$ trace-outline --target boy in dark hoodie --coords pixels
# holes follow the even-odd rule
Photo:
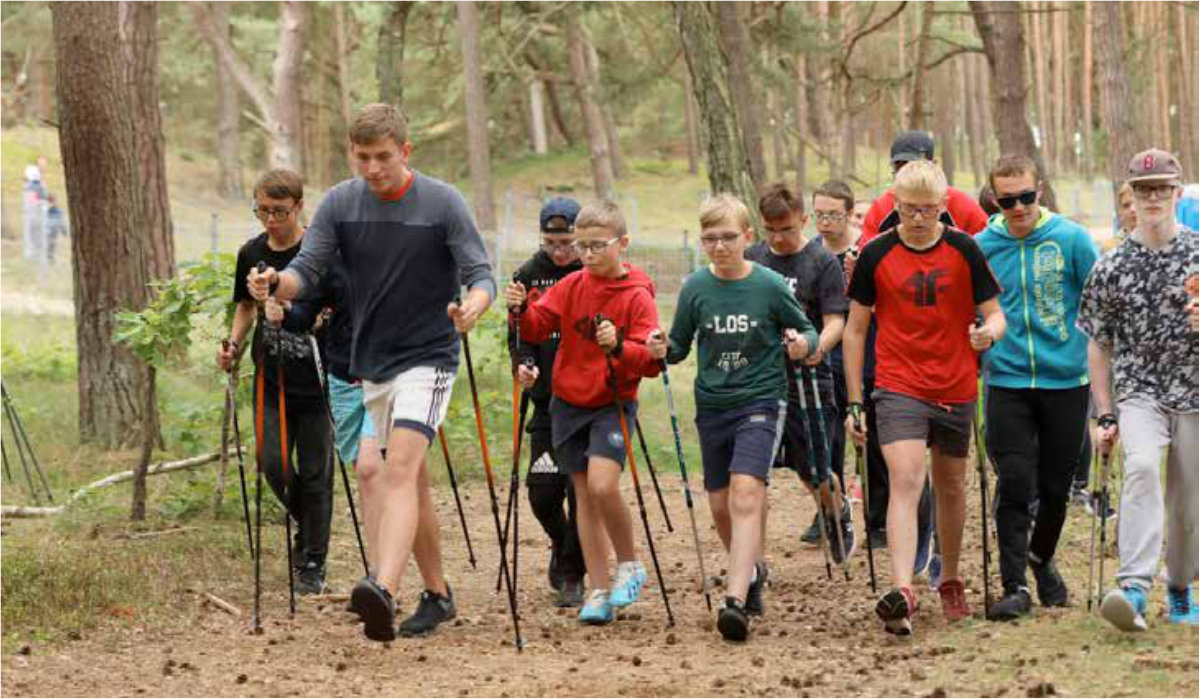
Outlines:
[[[550,407],[553,368],[561,333],[553,331],[544,342],[534,343],[521,336],[510,322],[508,342],[511,354],[519,360],[518,376],[524,389],[530,390],[533,412],[526,430],[530,436],[530,461],[526,481],[530,506],[552,545],[548,574],[551,586],[557,593],[555,607],[577,607],[582,604],[585,567],[576,522],[576,502],[569,474],[559,468],[552,443]],[[557,197],[544,204],[539,217],[540,249],[516,271],[515,280],[528,290],[529,302],[535,302],[568,274],[583,269],[574,247],[574,225],[581,206],[573,198]]]
[[[660,364],[652,358],[644,343],[658,325],[653,283],[645,273],[621,260],[629,242],[624,218],[616,204],[607,201],[582,208],[575,221],[576,248],[585,269],[569,274],[534,303],[526,305],[528,298],[524,284],[510,283],[505,293],[507,307],[521,307],[521,337],[538,344],[557,332],[562,334],[553,366],[551,413],[552,442],[560,470],[571,474],[577,505],[578,528],[590,586],[578,619],[586,624],[608,624],[614,619],[614,609],[628,606],[638,599],[647,577],[645,567],[637,560],[630,514],[618,488],[626,450],[613,393],[614,380],[629,425],[636,417],[637,388],[641,378],[657,376]],[[616,552],[618,565],[615,580],[609,588],[606,534]],[[609,374],[610,360],[615,376]]]

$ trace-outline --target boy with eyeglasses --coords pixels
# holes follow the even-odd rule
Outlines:
[[[986,355],[986,391],[987,450],[999,474],[996,517],[1003,595],[986,613],[992,621],[1007,621],[1031,614],[1031,599],[1025,572],[1027,566],[1034,572],[1040,604],[1045,607],[1067,606],[1068,590],[1056,567],[1054,557],[1066,517],[1072,479],[1088,429],[1089,387],[1086,338],[1075,326],[1083,285],[1098,257],[1094,242],[1083,227],[1039,205],[1043,185],[1034,162],[1024,155],[1003,155],[992,168],[988,179],[1001,213],[975,239],[1002,287],[1000,301],[1009,331]],[[1030,515],[1033,500],[1038,502],[1035,518]]]
[[[1174,156],[1157,148],[1138,153],[1129,164],[1129,178],[1136,211],[1136,227],[1125,241],[1096,264],[1084,288],[1077,326],[1089,337],[1088,360],[1099,429],[1099,450],[1109,455],[1119,434],[1121,440],[1124,476],[1120,500],[1118,587],[1108,592],[1101,603],[1101,615],[1121,631],[1145,631],[1146,605],[1162,547],[1164,513],[1167,519],[1168,621],[1196,626],[1197,606],[1193,581],[1197,578],[1198,461],[1200,354],[1198,304],[1200,261],[1197,233],[1178,224],[1173,213],[1181,194],[1181,167]],[[1162,451],[1167,451],[1165,493],[1161,480]]]
[[[829,355],[840,342],[848,305],[842,271],[837,257],[826,249],[820,236],[810,240],[802,233],[807,221],[802,196],[784,183],[767,186],[758,203],[767,238],[746,250],[746,259],[756,262],[782,276],[819,334],[819,341],[804,360],[805,372],[815,372],[822,409],[821,417],[830,427],[837,418],[838,410]],[[826,459],[832,475],[831,494],[841,502],[841,518],[834,517],[835,501],[823,502],[827,531],[825,535],[832,557],[839,563],[854,552],[855,542],[851,507],[843,492],[844,436],[840,452],[835,444],[812,448],[812,454],[807,445],[807,433],[793,372],[789,369],[785,373],[789,390],[789,405],[781,456],[784,463],[798,473],[807,489],[815,491],[809,459]],[[800,539],[816,546],[821,540],[818,515]],[[839,540],[835,527],[840,527],[844,549],[839,551],[835,543]],[[807,398],[814,405],[815,395]],[[812,392],[805,386],[806,395]]]
[[[639,600],[647,577],[645,566],[638,560],[629,510],[620,493],[620,478],[627,450],[613,394],[616,390],[628,426],[636,419],[638,386],[642,378],[658,376],[660,366],[647,349],[645,340],[659,327],[652,280],[639,269],[622,261],[630,242],[624,217],[615,203],[606,201],[581,208],[575,220],[575,248],[584,268],[565,276],[534,302],[522,283],[508,283],[504,294],[508,308],[521,307],[521,339],[540,344],[560,332],[559,348],[554,361],[550,409],[552,444],[559,470],[570,474],[576,500],[578,531],[590,588],[579,613],[579,622],[601,626],[613,622],[615,611]],[[610,586],[607,539],[616,551],[617,571]]]
[[[873,312],[878,324],[875,402],[877,430],[889,473],[890,486],[887,527],[893,589],[879,599],[875,611],[890,633],[908,636],[918,603],[911,583],[918,542],[917,504],[926,478],[926,450],[930,451],[943,565],[939,591],[945,620],[953,622],[970,616],[958,568],[966,506],[965,477],[977,389],[978,355],[1005,335],[1005,318],[996,298],[1000,290],[981,252],[970,236],[939,222],[948,198],[946,178],[937,164],[922,160],[906,164],[896,176],[895,193],[900,226],[864,246],[847,291],[852,303],[843,343],[849,410],[846,428],[857,443],[863,443],[869,427],[860,419],[863,399],[861,373],[867,327]],[[975,326],[977,314],[983,315],[982,325]]]
[[[284,268],[298,255],[305,232],[299,218],[303,208],[303,186],[300,176],[291,170],[277,169],[266,172],[254,186],[255,215],[266,230],[243,245],[237,254],[233,300],[237,304],[229,337],[218,349],[216,360],[222,370],[235,371],[250,329],[254,328],[251,353],[257,374],[262,371],[264,391],[260,464],[268,484],[296,522],[293,563],[296,568],[295,589],[298,594],[319,594],[325,591],[325,561],[329,545],[332,510],[332,431],[325,408],[310,343],[305,333],[294,333],[280,327],[283,307],[270,298],[262,306],[255,301],[247,285],[247,276],[261,261],[274,268]],[[280,442],[281,417],[286,418],[290,469],[286,491]],[[286,403],[286,416],[280,416],[278,396],[281,390]],[[284,386],[279,385],[278,376],[283,375]]]
[[[522,336],[518,345],[514,326],[509,325],[509,350],[519,359],[518,377],[525,389],[530,391],[533,411],[526,430],[530,436],[530,461],[526,482],[530,507],[551,542],[551,553],[548,571],[549,583],[556,593],[555,607],[578,607],[582,603],[585,568],[576,519],[576,501],[569,473],[560,470],[553,446],[550,409],[553,369],[561,334],[555,330],[541,343],[532,343]],[[572,198],[556,197],[545,203],[539,214],[540,249],[518,269],[514,277],[527,291],[528,302],[534,303],[567,275],[583,268],[574,246],[574,225],[581,206]]]
[[[766,507],[766,485],[783,432],[787,409],[785,388],[780,379],[786,368],[784,341],[788,358],[803,359],[817,343],[817,336],[784,278],[744,257],[753,235],[748,208],[733,195],[721,194],[706,200],[700,211],[701,243],[711,263],[689,276],[683,285],[668,340],[657,332],[646,344],[653,356],[674,364],[686,358],[695,340],[698,354],[695,387],[696,423],[701,445],[705,488],[717,530],[728,556],[725,603],[718,616],[717,626],[724,639],[743,642],[749,635],[749,616],[763,614],[761,589],[766,575],[762,565]]]

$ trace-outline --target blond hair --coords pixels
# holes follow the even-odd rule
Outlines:
[[[356,114],[349,127],[348,137],[352,144],[365,146],[387,137],[392,137],[399,146],[408,142],[409,135],[407,121],[403,113],[393,105],[382,103],[373,103],[365,106]]]
[[[731,222],[741,230],[748,229],[751,225],[750,211],[744,202],[734,195],[726,193],[722,193],[711,197],[702,203],[700,210],[700,226],[702,230],[716,226],[722,223]]]
[[[917,196],[927,196],[942,199],[948,194],[948,184],[944,172],[936,163],[926,160],[914,160],[904,165],[895,176],[894,189],[896,194],[905,194]]]
[[[625,218],[615,202],[606,199],[596,203],[583,206],[576,217],[574,226],[576,230],[587,228],[602,228],[610,230],[617,237],[623,237],[627,235],[627,228]]]

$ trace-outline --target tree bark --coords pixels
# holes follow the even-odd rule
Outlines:
[[[1171,127],[1171,109],[1172,103],[1169,86],[1170,79],[1167,44],[1164,40],[1153,52],[1156,80],[1156,117],[1157,130],[1161,135],[1160,146],[1169,152],[1174,150]],[[1154,31],[1153,36],[1166,38],[1171,34],[1168,19],[1170,10],[1164,3],[1155,3],[1151,6],[1155,20],[1152,24]]]
[[[415,2],[409,1],[391,2],[391,9],[386,18],[380,25],[377,35],[377,48],[375,68],[376,79],[378,84],[378,98],[380,102],[391,104],[399,108],[403,108],[404,73],[403,69],[407,24],[411,12],[415,6]]]
[[[981,107],[975,98],[976,85],[983,77],[977,69],[977,63],[974,56],[968,55],[960,58],[963,70],[960,94],[964,96],[965,117],[964,121],[967,132],[967,139],[971,162],[973,178],[977,186],[981,184],[990,168],[986,160],[984,145],[984,136],[979,113]]]
[[[1189,20],[1187,8],[1180,4],[1175,6],[1175,25],[1177,48],[1175,55],[1175,69],[1178,74],[1180,91],[1179,96],[1178,121],[1180,138],[1179,153],[1182,167],[1189,181],[1194,182],[1198,180],[1198,159],[1196,73],[1189,56],[1194,57],[1195,49],[1189,40],[1188,32]],[[1191,24],[1195,23],[1193,16]]]
[[[531,139],[534,152],[539,155],[545,155],[548,151],[548,143],[546,126],[544,96],[545,92],[544,83],[540,78],[535,76],[528,81]]]
[[[1049,208],[1057,210],[1056,198],[1046,169],[1042,153],[1036,145],[1026,114],[1026,77],[1024,57],[1025,51],[1024,33],[1019,15],[1013,12],[1011,3],[979,0],[969,5],[988,62],[993,98],[993,126],[997,135],[1001,153],[1023,154],[1035,160],[1045,186],[1042,202]]]
[[[466,110],[469,162],[472,185],[472,200],[477,224],[483,231],[496,231],[496,218],[490,168],[490,154],[487,125],[488,119],[482,64],[477,6],[473,0],[456,3],[459,26],[462,37],[462,51],[465,75],[464,98]]]
[[[912,87],[908,128],[916,130],[924,128],[925,120],[925,72],[924,63],[929,51],[929,42],[935,9],[933,0],[926,0],[922,6],[922,18],[918,39],[916,55],[913,65]]]
[[[236,83],[224,61],[220,59],[219,54],[213,48],[213,55],[216,79],[217,105],[217,135],[216,152],[218,163],[218,194],[227,199],[240,199],[245,196],[239,145],[239,103]],[[230,32],[229,15],[230,3],[218,2],[211,6],[215,32],[228,39]]]
[[[1114,197],[1119,186],[1127,177],[1127,167],[1130,160],[1137,151],[1138,143],[1135,125],[1131,109],[1131,89],[1124,58],[1125,40],[1120,4],[1101,2],[1094,5],[1096,61],[1099,72],[1100,99],[1103,126],[1108,142],[1106,174],[1112,184]]]
[[[1094,4],[1092,0],[1085,0],[1084,5],[1080,90],[1081,96],[1081,126],[1083,163],[1081,168],[1086,179],[1091,180],[1094,169],[1094,141],[1093,92],[1094,86],[1093,53],[1093,8]]]
[[[134,131],[137,165],[143,189],[141,200],[144,207],[144,234],[147,240],[151,276],[157,280],[174,277],[175,265],[173,227],[170,210],[165,159],[165,149],[159,105],[157,31],[157,3],[122,1],[120,5],[121,32],[134,114]]]
[[[794,78],[793,105],[796,134],[795,164],[797,185],[800,191],[807,191],[807,150],[809,133],[808,92],[806,88],[806,78],[808,74],[807,64],[807,57],[801,52],[796,55],[794,62]]]
[[[613,171],[613,175],[616,180],[628,176],[628,169],[620,143],[615,121],[602,83],[599,57],[592,40],[585,38],[585,53],[588,81],[593,91],[593,98],[600,110]]]
[[[707,160],[710,188],[713,193],[728,192],[740,197],[748,205],[757,228],[756,190],[750,175],[750,165],[741,136],[738,112],[734,107],[724,60],[722,55],[714,19],[710,11],[704,4],[675,0],[672,4],[700,111],[705,117],[707,128]]]
[[[577,7],[572,6],[565,10],[566,39],[572,77],[586,133],[595,194],[598,198],[606,199],[614,196],[614,174],[602,112],[596,101],[594,90],[587,67],[586,50],[584,46]]]
[[[1044,48],[1047,44],[1043,28],[1044,16],[1040,11],[1042,2],[1030,2],[1032,13],[1028,15],[1031,40],[1028,45],[1032,53],[1032,63],[1034,70],[1034,92],[1036,96],[1037,112],[1038,140],[1046,157],[1046,172],[1057,174],[1057,166],[1054,159],[1053,150],[1055,137],[1050,104],[1050,90],[1047,84],[1045,55]]]
[[[693,87],[690,73],[685,64],[684,69],[684,107],[686,142],[686,148],[689,174],[698,174],[699,146],[698,120]]]
[[[751,52],[749,32],[741,8],[747,7],[745,3],[718,1],[712,4],[720,41],[725,58],[729,88],[741,127],[741,138],[750,163],[750,175],[756,189],[762,187],[767,179],[759,105],[761,100],[751,69]]]
[[[144,183],[138,168],[134,100],[121,47],[120,14],[118,3],[65,2],[52,4],[60,144],[72,225],[71,243],[78,360],[79,428],[81,439],[110,449],[131,445],[142,432],[149,380],[147,367],[113,340],[115,309],[140,309],[147,301],[151,270],[143,201]]]

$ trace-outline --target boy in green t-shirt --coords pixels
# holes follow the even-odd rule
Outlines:
[[[701,242],[710,260],[709,266],[690,275],[683,286],[668,341],[659,332],[646,342],[652,356],[677,364],[688,355],[693,339],[697,338],[698,362],[695,396],[706,492],[719,535],[729,555],[725,605],[718,615],[717,627],[727,640],[743,641],[749,635],[749,614],[762,614],[763,546],[766,483],[781,438],[786,411],[785,355],[780,340],[785,340],[788,358],[801,359],[817,344],[817,334],[782,276],[745,259],[744,252],[753,239],[748,207],[732,195],[722,194],[708,200],[701,209]]]

